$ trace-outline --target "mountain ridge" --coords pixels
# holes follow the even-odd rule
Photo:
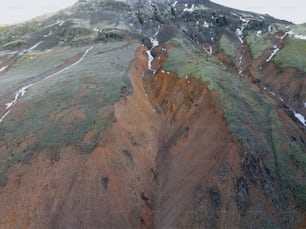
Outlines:
[[[0,29],[0,153],[0,194],[4,208],[0,208],[0,225],[6,228],[72,228],[179,228],[183,227],[200,228],[303,228],[305,224],[305,172],[306,130],[305,115],[305,54],[304,27],[263,15],[232,9],[207,1],[97,1],[83,1],[46,19]]]

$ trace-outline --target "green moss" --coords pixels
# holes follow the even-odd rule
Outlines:
[[[306,153],[303,153],[299,145],[295,143],[292,143],[290,146],[289,152],[288,153],[291,159],[294,163],[295,164],[306,174]]]
[[[220,48],[224,51],[225,55],[236,58],[236,53],[237,49],[236,45],[232,42],[224,35],[223,35],[220,40],[219,42]]]
[[[306,72],[306,64],[305,66],[306,60],[306,41],[304,40],[289,38],[287,42],[283,48],[277,54],[273,59],[273,60],[279,67],[283,69],[291,67],[299,69],[301,71]]]
[[[272,38],[270,33],[267,33],[260,36],[257,36],[257,32],[252,32],[248,34],[246,38],[247,40],[247,42],[251,51],[251,54],[253,59],[256,59],[262,55],[265,50],[273,47],[273,45],[271,41],[271,37]]]
[[[217,90],[223,103],[223,109],[224,117],[228,124],[232,135],[246,145],[253,148],[258,152],[268,151],[279,155],[279,143],[277,135],[277,131],[272,131],[277,124],[274,122],[276,114],[274,106],[264,99],[260,93],[251,89],[244,81],[233,75],[227,72],[215,62],[212,58],[202,54],[198,51],[194,51],[190,54],[191,47],[185,44],[170,50],[168,60],[164,66],[165,70],[175,72],[179,77],[192,76],[200,79],[209,83],[209,89]],[[255,137],[254,133],[257,133]]]

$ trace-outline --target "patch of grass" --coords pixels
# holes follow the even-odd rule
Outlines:
[[[219,42],[220,48],[224,51],[225,55],[235,58],[236,57],[237,47],[233,42],[231,42],[229,38],[228,38],[224,35],[223,35],[220,40]]]
[[[291,159],[294,163],[296,165],[306,174],[306,153],[302,152],[302,151],[299,145],[295,143],[292,143],[290,146],[290,148],[288,154],[289,155]]]
[[[306,41],[304,40],[289,38],[286,44],[283,49],[281,49],[273,59],[273,60],[276,64],[278,66],[283,69],[291,67],[295,68],[301,71],[306,72],[306,64],[305,66],[306,60]]]
[[[231,132],[233,136],[247,146],[254,148],[258,152],[270,151],[269,152],[279,151],[278,141],[273,141],[273,139],[277,139],[277,132],[272,133],[273,125],[277,126],[274,120],[275,120],[276,113],[273,105],[266,101],[260,93],[251,89],[244,81],[233,75],[227,72],[215,63],[213,59],[197,51],[193,51],[192,55],[190,52],[191,48],[187,44],[179,46],[181,47],[169,50],[169,58],[164,66],[165,70],[175,72],[179,77],[183,77],[186,75],[201,79],[203,81],[209,82],[209,89],[218,91],[220,98],[223,103],[223,109],[224,117],[228,124]]]
[[[270,33],[266,33],[260,36],[257,36],[257,32],[251,32],[246,36],[247,42],[251,51],[252,58],[255,59],[256,59],[262,55],[262,54],[265,50],[273,47],[272,40],[271,42],[272,36]]]

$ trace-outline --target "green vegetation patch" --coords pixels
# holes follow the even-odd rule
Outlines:
[[[258,152],[270,151],[278,155],[279,147],[279,143],[276,130],[278,125],[275,120],[276,114],[274,106],[264,99],[260,93],[253,90],[242,80],[231,74],[221,67],[210,57],[198,51],[193,51],[191,45],[183,42],[179,44],[176,39],[175,43],[178,44],[178,48],[169,50],[169,56],[164,68],[168,71],[175,72],[179,77],[190,76],[209,82],[209,89],[218,91],[220,98],[223,103],[223,107],[224,117],[227,122],[234,137],[242,142],[247,146],[254,148]]]
[[[291,159],[294,163],[295,164],[306,174],[306,153],[302,152],[302,151],[299,145],[295,143],[294,143],[290,145],[290,148],[288,153]]]
[[[266,33],[261,35],[257,34],[257,32],[251,32],[246,36],[247,42],[251,51],[252,58],[255,59],[256,59],[261,56],[266,49],[269,49],[273,47],[272,40],[271,42],[272,36],[270,33]]]
[[[277,54],[273,59],[273,60],[279,67],[283,69],[291,67],[295,68],[301,71],[306,72],[306,64],[305,66],[306,60],[306,40],[297,39],[293,38],[290,37],[284,47]]]
[[[219,42],[220,48],[224,51],[225,55],[236,58],[237,47],[234,43],[230,41],[230,39],[225,36],[227,35],[223,35],[220,40]]]

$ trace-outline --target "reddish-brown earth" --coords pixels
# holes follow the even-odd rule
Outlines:
[[[224,120],[217,92],[209,90],[206,84],[193,78],[179,78],[174,74],[161,70],[168,55],[157,49],[153,67],[157,72],[155,76],[147,68],[146,46],[140,46],[137,51],[135,59],[130,63],[129,76],[134,92],[113,105],[99,110],[99,117],[113,113],[116,121],[103,133],[104,141],[91,154],[81,155],[78,149],[71,146],[61,148],[59,160],[51,160],[46,152],[41,152],[28,164],[17,164],[11,168],[6,186],[0,188],[0,196],[2,203],[0,210],[0,228],[173,228],[229,228],[239,228],[251,221],[256,225],[260,225],[265,214],[264,209],[276,217],[281,215],[269,201],[258,186],[250,182],[247,191],[243,186],[244,172],[241,165],[242,146],[232,139],[227,125]],[[237,206],[237,193],[243,196],[254,206],[246,213]],[[71,119],[84,119],[81,111],[71,109]],[[94,131],[86,134],[83,141],[88,143],[95,134]],[[54,119],[62,114],[51,114]],[[88,90],[79,93],[90,93]],[[260,168],[264,166],[261,161]]]

